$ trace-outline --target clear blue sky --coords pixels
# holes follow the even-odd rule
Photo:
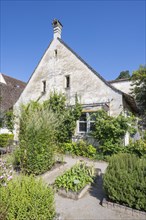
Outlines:
[[[11,1],[1,0],[1,45],[0,52],[1,58],[0,62],[1,72],[5,74],[19,79],[25,81],[27,81],[33,72],[53,37],[53,31],[51,23],[54,18],[59,19],[63,25],[62,35],[62,39],[90,65],[107,80],[115,79],[121,71],[128,70],[132,73],[133,71],[138,69],[140,64],[144,65],[146,62],[146,0],[118,0],[114,1],[110,0],[104,1],[52,1]]]

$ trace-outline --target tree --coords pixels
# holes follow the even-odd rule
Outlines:
[[[140,114],[144,116],[145,114],[146,116],[146,66],[143,66],[141,65],[138,70],[134,71],[132,75],[132,93],[134,96],[140,111]]]
[[[116,80],[121,79],[127,79],[128,78],[129,79],[130,78],[130,74],[128,70],[120,72],[119,76],[116,78]]]

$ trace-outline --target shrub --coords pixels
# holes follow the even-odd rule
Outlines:
[[[63,188],[67,191],[69,190],[77,192],[78,191],[85,187],[88,184],[92,182],[93,182],[94,174],[94,168],[92,167],[87,167],[85,163],[81,163],[74,165],[71,169],[67,171],[61,176],[57,177],[55,181],[55,185],[57,188],[58,189]]]
[[[31,176],[30,177],[26,176],[20,176],[16,178],[9,182],[7,186],[1,188],[0,205],[0,219],[6,220],[13,220],[11,219],[19,220],[26,219],[37,220],[35,219],[49,220],[53,219],[55,214],[54,201],[54,196],[52,190],[45,185],[43,183],[41,180],[35,180],[35,178]]]
[[[33,173],[34,174],[40,174],[46,171],[51,168],[54,163],[55,146],[56,130],[56,126],[58,126],[58,121],[56,118],[55,114],[39,105],[38,103],[30,103],[29,105],[25,107],[22,111],[20,122],[20,127],[19,142],[20,140],[19,149],[18,147],[14,154],[15,155],[15,159],[14,164],[19,164],[22,171],[29,174]]]
[[[8,134],[4,133],[6,134],[0,134],[0,147],[7,147],[12,140],[13,140],[14,136],[13,134]]]
[[[126,154],[113,155],[110,159],[109,165],[104,176],[104,181],[103,183],[108,199],[121,204],[126,205],[132,208],[135,208],[139,210],[143,210],[146,211],[146,196],[145,198],[146,192],[146,159],[141,159],[139,158],[135,155],[128,154],[124,153]]]
[[[114,144],[109,141],[108,141],[104,143],[104,146],[99,146],[98,151],[100,152],[105,156],[110,156],[114,154],[116,154],[120,152],[123,152],[125,148],[126,147],[124,147],[117,143]]]
[[[126,118],[125,116],[121,115],[120,115],[116,117],[109,116],[105,111],[101,110],[100,110],[96,112],[98,113],[93,114],[95,115],[95,124],[94,129],[91,133],[91,134],[98,142],[101,147],[99,147],[99,152],[104,156],[110,155],[121,152],[125,151],[124,146],[123,148],[124,143],[123,142],[126,132],[129,132],[130,134],[134,134],[136,131],[133,125],[135,124],[135,120],[134,116],[128,117]]]
[[[66,98],[62,93],[58,94],[55,92],[53,93],[51,93],[50,96],[49,100],[45,101],[43,104],[45,107],[46,108],[52,111],[56,114],[57,114],[57,118],[59,119],[60,123],[56,131],[57,141],[59,143],[70,142],[75,131],[76,126],[76,122],[79,118],[81,114],[82,109],[80,104],[78,102],[77,94],[75,97],[75,104],[76,105],[67,107],[66,104]]]
[[[145,154],[146,156],[146,141],[142,140],[137,140],[136,142],[129,144],[131,145],[126,146],[126,150],[129,154],[130,153],[134,154],[140,157],[144,156]]]
[[[88,145],[86,142],[82,141],[77,141],[79,142],[66,143],[62,144],[61,148],[64,153],[70,153],[74,155],[87,157],[90,158],[95,158],[96,152],[96,148],[91,145]]]

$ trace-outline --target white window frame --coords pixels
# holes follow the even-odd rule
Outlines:
[[[93,124],[95,121],[94,120],[90,120],[90,113],[95,113],[93,112],[82,112],[82,113],[86,114],[86,121],[82,121],[78,120],[77,124],[78,122],[78,126],[76,127],[78,127],[77,131],[79,132],[77,133],[83,134],[81,133],[85,134],[90,132],[92,130],[90,128],[92,127],[90,126],[92,122]],[[80,131],[80,123],[86,123],[86,131]]]

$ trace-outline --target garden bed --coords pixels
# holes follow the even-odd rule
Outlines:
[[[68,192],[64,189],[60,189],[57,191],[60,196],[61,194],[61,196],[76,200],[77,200],[83,197],[87,192],[91,186],[91,184],[86,185],[82,190],[81,190],[77,192],[69,191]]]
[[[91,185],[96,179],[99,174],[100,176],[101,171],[100,169],[96,169],[90,166],[90,167],[88,166],[84,163],[79,163],[74,166],[69,170],[64,173],[63,175],[57,177],[55,181],[54,186],[57,191],[58,194],[64,197],[65,197],[77,200],[84,196],[85,194],[89,189]]]

